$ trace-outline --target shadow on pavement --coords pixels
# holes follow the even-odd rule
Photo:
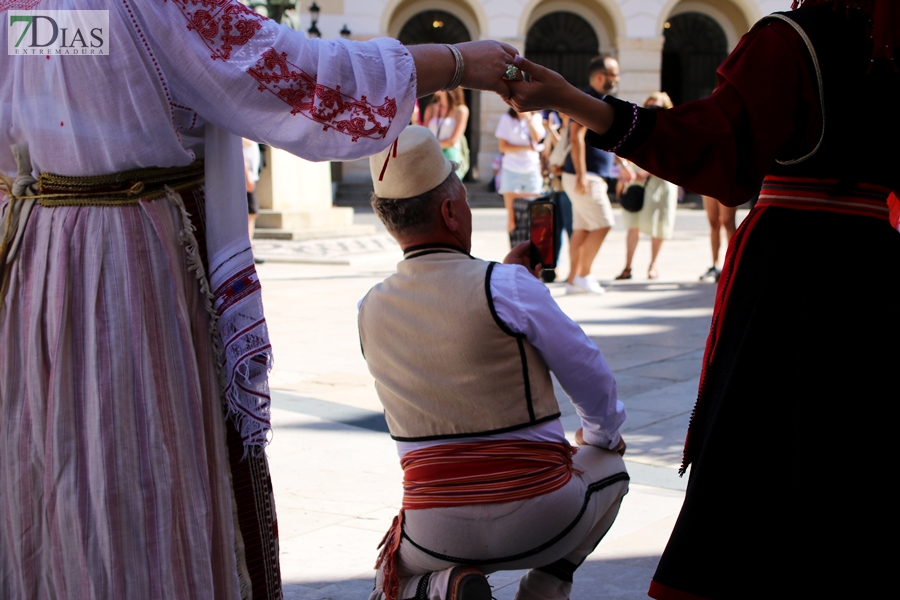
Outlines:
[[[569,600],[631,600],[646,599],[650,581],[660,556],[638,556],[618,559],[589,559],[575,572],[574,586]],[[284,600],[336,600],[365,599],[373,588],[374,577],[332,581],[324,580],[304,582],[283,582]],[[490,575],[488,579],[493,588],[493,595],[496,600],[513,600],[517,589],[517,581],[525,571],[501,572]]]

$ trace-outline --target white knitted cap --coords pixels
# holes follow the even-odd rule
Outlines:
[[[370,167],[375,193],[379,198],[398,199],[414,197],[434,189],[445,180],[453,169],[453,165],[444,155],[437,139],[428,128],[419,126],[408,126],[399,136],[396,142],[383,151],[370,157]],[[393,154],[396,146],[396,156]]]

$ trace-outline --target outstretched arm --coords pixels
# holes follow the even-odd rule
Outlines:
[[[509,89],[502,77],[506,69],[506,65],[512,63],[518,53],[514,47],[504,43],[488,40],[455,44],[462,57],[464,67],[461,87],[497,92],[505,100],[509,94]],[[454,77],[456,66],[455,54],[443,44],[423,44],[407,47],[416,65],[417,96],[422,97],[446,88]]]
[[[627,158],[656,176],[717,199],[726,205],[735,206],[745,202],[759,190],[762,180],[778,159],[798,158],[815,147],[822,130],[821,110],[818,99],[818,87],[808,50],[799,35],[788,25],[780,21],[769,21],[760,25],[744,36],[738,46],[718,70],[719,86],[709,98],[684,104],[666,111],[645,110],[609,96],[605,101],[595,100],[573,88],[558,74],[523,59],[517,59],[517,64],[531,76],[532,82],[510,82],[510,104],[518,109],[546,106],[566,112],[593,131],[586,136],[589,144]]]
[[[522,112],[549,108],[568,115],[577,122],[598,133],[605,133],[613,122],[614,110],[604,102],[584,93],[570,84],[559,74],[530,61],[518,55],[515,59],[515,64],[530,76],[529,81],[511,81],[507,84],[510,91],[508,103],[518,111]]]

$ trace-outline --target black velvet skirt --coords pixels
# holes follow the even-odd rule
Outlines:
[[[760,206],[750,213],[732,240],[718,295],[699,395],[688,438],[685,458],[692,464],[684,505],[652,583],[650,595],[659,599],[722,598],[830,598],[846,589],[853,598],[874,598],[891,589],[897,516],[893,494],[900,385],[900,234],[884,220],[822,211]]]

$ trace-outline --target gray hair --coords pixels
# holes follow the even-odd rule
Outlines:
[[[459,181],[455,174],[452,170],[447,178],[439,185],[431,190],[410,198],[398,199],[382,198],[373,193],[371,197],[371,204],[374,210],[388,231],[395,237],[400,236],[425,233],[434,224],[442,199],[454,197],[453,188],[454,180]]]

